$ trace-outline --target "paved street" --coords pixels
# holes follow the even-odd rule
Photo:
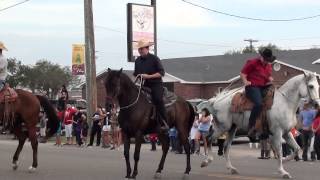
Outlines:
[[[90,179],[99,180],[111,180],[124,179],[125,169],[124,159],[122,157],[122,151],[113,151],[96,147],[91,148],[65,147],[56,147],[51,143],[39,145],[39,167],[36,172],[32,174],[28,173],[28,168],[31,164],[32,156],[30,143],[26,144],[20,157],[20,165],[17,171],[11,170],[11,158],[17,145],[17,141],[5,140],[0,140],[0,180],[86,180]],[[232,156],[234,166],[237,167],[241,174],[237,175],[230,175],[226,169],[224,159],[216,156],[213,164],[206,168],[200,168],[201,157],[192,155],[192,170],[189,179],[209,180],[253,180],[280,179],[276,171],[276,160],[259,160],[256,158],[259,154],[259,150],[249,148],[246,144],[233,146]],[[157,152],[153,152],[149,151],[150,146],[146,144],[143,147],[139,169],[139,174],[137,178],[145,180],[153,179],[153,175],[157,167],[161,152],[159,146]],[[285,166],[295,179],[318,179],[320,162],[298,162],[292,161]],[[182,179],[182,174],[185,168],[185,155],[178,155],[171,153],[168,156],[162,179],[167,180]]]

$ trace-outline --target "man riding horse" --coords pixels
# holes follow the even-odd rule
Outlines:
[[[135,61],[134,76],[141,76],[145,81],[143,86],[150,88],[151,92],[152,100],[156,108],[157,112],[156,120],[160,125],[160,131],[167,132],[169,129],[167,124],[166,111],[163,100],[163,85],[162,76],[164,76],[165,72],[159,58],[155,55],[149,53],[149,46],[154,45],[146,41],[138,41],[138,51],[140,55]]]
[[[255,125],[256,120],[259,116],[262,111],[263,105],[263,97],[264,93],[271,84],[273,80],[272,75],[272,68],[271,64],[276,58],[272,53],[272,49],[266,48],[259,52],[260,56],[256,58],[248,60],[241,71],[240,76],[242,80],[245,85],[245,90],[247,98],[251,100],[254,105],[250,115],[249,122],[249,129],[248,136],[255,139],[256,130]]]
[[[7,49],[1,41],[0,43],[0,92],[5,86],[5,82],[7,75],[7,67],[8,63],[7,60],[3,54],[3,50],[6,50],[7,52]]]

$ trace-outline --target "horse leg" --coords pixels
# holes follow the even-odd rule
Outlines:
[[[37,156],[38,152],[38,142],[36,132],[36,128],[34,127],[30,128],[29,129],[29,139],[30,139],[33,152],[33,161],[32,166],[29,167],[29,172],[31,173],[35,171],[38,165],[38,160]]]
[[[169,148],[170,144],[168,143],[170,142],[169,137],[168,135],[161,133],[159,133],[159,137],[158,135],[160,141],[162,145],[162,155],[161,160],[158,166],[158,168],[155,175],[155,178],[161,178],[161,171],[163,170],[164,164]]]
[[[231,172],[231,174],[239,174],[236,168],[232,166],[229,154],[230,154],[230,148],[236,132],[237,128],[235,125],[232,125],[231,129],[228,132],[228,138],[226,140],[224,147],[224,152],[226,161],[226,165],[227,169],[229,169]]]
[[[16,128],[14,131],[14,133],[17,137],[19,141],[19,144],[13,157],[13,162],[12,166],[13,170],[17,170],[18,166],[18,159],[20,154],[22,150],[27,137],[22,131],[21,128]]]
[[[186,169],[184,173],[185,175],[189,175],[190,171],[191,171],[190,156],[190,145],[188,139],[188,130],[186,129],[183,130],[185,131],[180,131],[179,138],[180,138],[180,142],[183,144],[186,155]]]
[[[279,167],[278,170],[280,174],[281,174],[283,178],[287,178],[285,179],[291,178],[290,174],[283,168],[282,157],[282,144],[281,142],[282,138],[282,134],[280,130],[278,130],[276,134],[275,132],[273,136],[271,136],[271,142],[274,149],[278,157],[278,163]]]
[[[130,137],[129,139],[128,135],[123,132],[124,149],[124,156],[126,161],[127,173],[126,177],[124,178],[130,178],[131,172],[131,168],[129,156],[130,148]]]
[[[141,132],[137,132],[135,139],[135,145],[134,160],[135,161],[133,174],[132,174],[131,178],[134,179],[135,179],[138,173],[138,164],[140,156],[141,145],[142,141],[142,134]]]
[[[291,132],[289,132],[285,134],[284,135],[283,137],[289,146],[292,147],[292,148],[294,152],[290,155],[283,161],[284,163],[288,161],[292,160],[298,155],[300,148],[300,147],[295,140]]]

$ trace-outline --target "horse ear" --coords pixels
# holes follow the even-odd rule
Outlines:
[[[111,69],[110,68],[106,69],[109,71],[107,72],[111,72]]]
[[[117,73],[118,76],[120,76],[123,70],[123,68],[121,68]]]
[[[304,76],[305,76],[307,82],[311,80],[312,78],[312,74],[305,71],[302,72],[304,72]]]

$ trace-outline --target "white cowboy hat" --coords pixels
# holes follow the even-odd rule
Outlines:
[[[146,40],[139,40],[137,43],[137,48],[140,49],[138,48],[148,47],[154,45],[154,43],[152,43]]]
[[[2,49],[8,51],[7,49],[1,41],[0,42],[0,49]]]

